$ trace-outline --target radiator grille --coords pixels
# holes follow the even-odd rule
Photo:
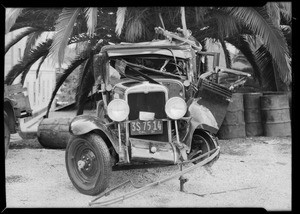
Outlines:
[[[152,92],[146,93],[146,94],[142,92],[143,93],[132,93],[128,94],[128,104],[130,108],[129,119],[130,120],[135,120],[139,119],[139,111],[154,112],[155,114],[155,119],[163,119],[167,118],[164,108],[165,108],[165,104],[166,102],[165,97],[165,93],[163,92]],[[168,129],[167,122],[163,122],[163,134],[153,135],[138,136],[134,136],[134,138],[145,139],[168,142]]]

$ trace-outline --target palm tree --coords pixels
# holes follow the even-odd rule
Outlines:
[[[29,35],[23,59],[9,71],[5,79],[5,83],[9,85],[21,74],[21,82],[24,83],[25,78],[31,66],[40,59],[37,71],[37,76],[41,65],[47,57],[53,57],[57,62],[60,67],[64,60],[64,53],[65,47],[71,44],[84,44],[84,48],[78,54],[69,64],[68,68],[64,70],[63,74],[59,76],[56,82],[56,86],[52,94],[47,114],[48,115],[51,104],[58,90],[67,78],[75,69],[81,65],[80,80],[77,89],[76,99],[80,105],[79,106],[78,114],[82,112],[82,103],[84,103],[87,94],[91,91],[92,87],[85,87],[88,86],[92,86],[94,79],[93,70],[91,69],[93,56],[99,52],[101,47],[106,41],[100,40],[100,36],[105,39],[115,40],[113,26],[113,22],[103,14],[103,12],[110,13],[109,9],[99,9],[101,15],[97,15],[98,8],[64,8],[60,9],[56,9],[57,20],[51,19],[47,16],[43,17],[44,21],[46,17],[48,17],[48,24],[41,28],[36,20],[28,21],[30,15],[36,18],[36,13],[40,16],[41,11],[33,9],[23,9],[23,18],[15,19],[16,23],[10,28],[14,30],[21,28],[27,27],[27,30],[16,37],[17,39],[10,43],[10,45],[6,47],[7,50],[14,44],[25,36]],[[56,32],[53,38],[47,40],[36,45],[36,47],[32,47],[38,35],[47,30],[52,30]],[[107,20],[100,20],[101,26],[97,25],[99,17]],[[44,10],[42,14],[47,14]],[[51,15],[52,10],[47,15]]]
[[[164,8],[160,7],[108,8],[60,8],[56,9],[54,14],[49,17],[44,14],[43,19],[48,21],[46,25],[43,25],[39,22],[31,22],[24,18],[36,15],[36,11],[32,9],[25,9],[21,11],[23,15],[23,19],[10,19],[16,20],[16,24],[10,24],[12,30],[23,27],[30,27],[25,35],[30,35],[32,42],[28,42],[28,46],[32,43],[41,31],[52,30],[56,33],[53,38],[39,45],[34,49],[27,48],[28,54],[24,57],[23,61],[16,65],[9,73],[5,81],[9,84],[19,75],[23,73],[24,77],[33,63],[40,59],[42,64],[44,58],[51,56],[61,65],[64,62],[65,48],[72,43],[83,44],[89,44],[70,64],[69,66],[59,78],[50,100],[49,107],[57,91],[68,76],[79,66],[84,64],[80,77],[77,100],[80,106],[82,100],[80,95],[86,93],[90,89],[82,85],[87,82],[94,81],[91,68],[93,55],[99,52],[99,47],[105,44],[108,40],[117,42],[123,40],[131,42],[146,41],[161,36],[154,33],[154,27],[161,26],[169,30],[173,31],[179,26],[190,29],[193,33],[193,36],[201,43],[204,48],[205,41],[208,37],[214,39],[222,44],[226,57],[227,66],[230,67],[230,58],[224,44],[226,42],[230,43],[239,49],[245,56],[254,69],[255,76],[260,80],[261,73],[260,68],[265,67],[266,63],[272,62],[273,74],[279,74],[282,81],[286,84],[290,84],[291,80],[291,71],[289,59],[288,47],[285,39],[281,31],[277,25],[271,21],[270,11],[280,8],[283,12],[285,8],[281,4],[277,7],[272,7],[269,5],[257,8],[247,7],[200,7],[196,8],[192,7],[188,7],[184,8],[180,7]],[[259,48],[260,53],[254,53],[251,49],[249,40],[245,38],[251,38],[255,39],[257,37],[261,38],[264,48]],[[262,56],[266,57],[269,59],[264,61]],[[104,42],[99,42],[101,38]]]
[[[291,73],[289,52],[286,41],[278,25],[273,22],[270,13],[275,10],[274,14],[279,14],[284,13],[287,17],[290,13],[290,8],[284,3],[269,3],[263,7],[256,8],[248,7],[216,7],[194,8],[186,8],[187,23],[196,23],[188,26],[189,29],[192,30],[194,36],[201,42],[207,38],[212,38],[221,43],[223,47],[225,41],[230,43],[240,49],[249,61],[254,69],[255,75],[260,80],[262,71],[260,71],[255,55],[251,49],[249,42],[245,37],[259,37],[263,43],[271,58],[272,63],[278,67],[278,71],[273,69],[274,74],[279,74],[280,78],[285,84],[289,85],[292,78]],[[147,28],[141,24],[148,20],[146,16],[150,14],[150,17],[154,17],[153,13],[158,12],[158,9],[138,8],[119,8],[117,15],[117,30],[118,35],[122,36],[122,30],[124,25],[125,33],[123,30],[123,38],[133,41],[137,41],[146,36]],[[164,18],[164,26],[169,29],[174,29],[174,26],[180,26],[180,9],[165,9],[160,11]],[[230,62],[228,54],[224,48],[228,67],[230,67]],[[133,27],[138,25],[140,27]]]

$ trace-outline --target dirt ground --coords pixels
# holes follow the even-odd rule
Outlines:
[[[175,178],[152,188],[133,197],[107,207],[262,207],[269,211],[280,210],[292,210],[291,188],[291,137],[256,137],[254,138],[244,138],[229,140],[219,140],[221,148],[221,154],[219,160],[210,168],[200,167],[186,174],[189,180],[184,186],[185,192],[179,192],[179,179]],[[68,177],[65,165],[65,150],[46,149],[41,146],[36,138],[23,140],[17,134],[12,136],[12,141],[9,152],[5,161],[6,191],[6,203],[8,208],[25,207],[89,207],[88,203],[96,197],[81,194],[75,188]],[[110,188],[129,179],[135,184],[142,185],[159,180],[179,171],[178,166],[170,166],[146,169],[134,169],[123,171],[114,171],[110,183]],[[136,189],[128,184],[113,192],[108,196],[100,199],[100,201],[120,196]],[[59,117],[65,113],[59,113],[55,115]],[[98,204],[91,207],[99,207]]]

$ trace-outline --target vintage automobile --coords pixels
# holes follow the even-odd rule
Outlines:
[[[29,100],[28,96],[23,93],[28,89],[22,87],[24,86],[20,83],[19,84],[9,85],[4,84],[4,102],[3,106],[4,112],[4,127],[5,149],[5,157],[6,157],[9,149],[10,141],[10,135],[18,132],[21,133],[20,128],[19,119],[22,118],[28,117],[32,115],[32,111]]]
[[[79,192],[89,195],[96,195],[102,192],[108,187],[112,170],[126,166],[139,167],[145,167],[177,164],[183,161],[191,160],[218,147],[218,142],[215,136],[225,116],[227,107],[231,99],[233,84],[230,89],[217,83],[217,75],[226,70],[218,68],[219,53],[201,52],[201,46],[173,39],[139,43],[125,43],[104,46],[101,51],[95,58],[94,68],[98,74],[99,91],[102,95],[102,100],[98,102],[97,116],[85,115],[76,116],[70,123],[69,130],[72,135],[67,145],[65,158],[67,171],[70,179]],[[203,57],[213,57],[212,70],[202,74],[201,65]],[[242,72],[234,71],[229,69],[229,71],[241,76],[246,75]],[[198,162],[213,154],[209,154],[192,163]],[[210,164],[218,158],[218,153],[216,157]]]

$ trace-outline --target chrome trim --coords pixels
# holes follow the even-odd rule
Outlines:
[[[122,143],[121,134],[121,130],[120,123],[118,123],[118,130],[119,144],[119,152],[122,153]]]
[[[180,143],[179,135],[178,128],[177,120],[174,120],[175,126],[176,138],[179,145]]]
[[[168,161],[174,164],[177,164],[178,160],[178,156],[176,148],[173,143],[148,140],[139,139],[133,138],[129,138],[132,156],[133,159],[138,159],[141,157],[144,159],[156,159],[156,161],[164,161],[162,162]],[[153,154],[152,155],[149,151],[149,147],[141,146],[144,144],[148,145],[148,144],[152,143],[157,146],[158,151]],[[167,154],[172,157],[167,158],[167,156],[162,155],[162,153]],[[168,148],[161,148],[163,147],[170,147]],[[173,158],[173,160],[170,159]]]
[[[147,81],[145,81],[141,83],[141,84],[127,88],[125,91],[125,100],[128,104],[128,94],[134,93],[138,93],[142,92],[146,93],[153,92],[161,92],[161,91],[165,93],[165,99],[167,103],[168,97],[168,90],[166,86],[150,83]],[[168,126],[168,133],[169,143],[173,142],[172,141],[171,134],[171,121],[169,121],[167,122]],[[126,145],[129,145],[129,123],[126,123]],[[128,117],[126,119],[128,122]]]

